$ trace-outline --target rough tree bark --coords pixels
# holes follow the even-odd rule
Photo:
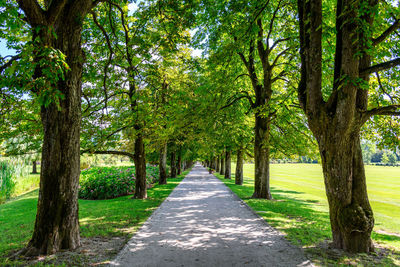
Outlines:
[[[136,178],[135,185],[135,189],[134,198],[139,199],[146,199],[147,197],[147,193],[146,170],[145,150],[142,133],[138,133],[135,139],[135,151],[134,155],[135,171]],[[136,127],[138,131],[139,129],[140,131],[140,127]]]
[[[165,143],[161,145],[161,147],[159,155],[159,171],[160,173],[159,184],[167,184],[167,143]]]
[[[41,106],[41,118],[44,131],[41,166],[40,185],[35,225],[32,237],[27,246],[21,253],[27,255],[50,254],[62,249],[76,249],[80,244],[78,213],[78,186],[80,170],[80,134],[81,112],[81,95],[83,60],[84,56],[81,47],[81,32],[84,19],[93,6],[93,0],[48,1],[46,12],[36,1],[28,0],[21,0],[17,2],[25,14],[26,19],[33,29],[33,38],[39,37],[40,41],[37,45],[43,47],[48,46],[59,50],[65,54],[70,70],[65,73],[65,79],[58,81],[56,88],[64,95],[64,99],[59,99],[59,107],[52,103],[46,107]],[[34,74],[35,78],[42,77],[43,71],[42,66],[37,66]],[[42,55],[34,55],[36,60]]]
[[[242,148],[239,148],[237,152],[237,158],[235,176],[235,184],[240,185],[244,184],[243,183],[243,167],[244,157],[244,153]]]
[[[231,179],[231,152],[228,148],[225,153],[225,173],[224,175],[225,179]]]
[[[221,163],[220,166],[221,164],[220,169],[220,175],[225,175],[225,160],[224,156],[221,156],[221,161],[220,161]]]
[[[362,1],[338,0],[336,19],[336,44],[334,78],[332,93],[327,101],[323,99],[321,90],[322,70],[322,0],[307,1],[303,0],[298,0],[301,53],[301,79],[298,90],[298,95],[301,106],[306,113],[310,128],[318,141],[323,169],[326,192],[330,211],[330,218],[334,247],[339,248],[352,252],[368,252],[374,249],[370,238],[374,223],[373,213],[368,200],[365,174],[360,143],[360,130],[363,124],[373,115],[387,115],[397,113],[398,105],[376,108],[368,110],[368,91],[366,87],[369,81],[370,72],[365,70],[371,69],[371,59],[367,49],[367,40],[373,37],[368,35],[373,32],[371,28],[375,12],[368,12],[365,7],[373,8],[378,2],[374,0]],[[387,36],[387,31],[380,36]],[[374,38],[372,43],[377,42]]]
[[[176,178],[177,174],[176,161],[176,152],[174,149],[171,153],[171,160],[170,158],[171,164],[171,178]]]

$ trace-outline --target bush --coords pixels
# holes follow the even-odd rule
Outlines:
[[[131,194],[134,192],[135,186],[135,167],[93,167],[81,172],[79,194],[79,198],[88,199],[108,199]],[[149,184],[157,182],[159,177],[158,168],[151,166],[146,166],[147,182]]]
[[[15,188],[15,183],[13,179],[15,172],[14,168],[11,165],[6,162],[0,162],[0,203],[4,202],[5,200],[10,198]]]

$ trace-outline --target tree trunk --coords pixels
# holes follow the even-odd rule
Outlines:
[[[181,175],[182,171],[182,155],[180,150],[178,155],[177,170],[177,174],[180,175]]]
[[[326,192],[328,199],[330,211],[330,217],[333,240],[334,247],[343,249],[352,252],[369,252],[374,248],[370,237],[374,224],[373,212],[369,203],[368,199],[364,166],[362,156],[359,134],[355,133],[350,135],[343,134],[336,132],[336,138],[329,134],[326,139],[322,136],[318,138],[325,182]]]
[[[216,172],[219,172],[220,170],[220,159],[219,155],[216,159]]]
[[[167,165],[166,167],[167,159],[167,143],[163,144],[162,144],[160,151],[159,158],[159,171],[160,173],[159,184],[167,184]]]
[[[221,162],[220,171],[220,175],[225,175],[225,160],[223,156],[221,156]]]
[[[231,151],[229,150],[227,150],[225,154],[226,154],[225,163],[225,179],[231,179]]]
[[[270,192],[269,177],[269,156],[270,152],[269,143],[270,125],[268,117],[262,117],[257,113],[255,118],[256,122],[255,127],[255,145],[254,149],[255,163],[255,184],[254,189],[253,198],[258,198],[273,199]]]
[[[243,149],[239,148],[237,152],[237,161],[236,165],[235,180],[235,184],[240,185],[244,184],[243,183]]]
[[[32,162],[32,174],[38,174],[37,169],[37,161],[35,160],[33,161]]]
[[[138,133],[136,137],[135,142],[135,151],[134,155],[135,171],[136,178],[135,187],[135,191],[134,198],[139,199],[146,199],[147,197],[147,192],[146,171],[146,167],[145,150],[142,133]]]
[[[176,153],[177,152],[173,151],[171,153],[171,178],[176,178],[177,174],[176,163]]]
[[[78,217],[78,190],[80,170],[80,137],[81,115],[81,96],[83,61],[83,53],[81,47],[81,34],[83,21],[92,6],[92,1],[72,1],[60,9],[56,18],[40,9],[39,5],[32,4],[28,1],[19,1],[19,5],[24,11],[28,21],[33,29],[33,38],[40,37],[40,47],[52,47],[61,51],[65,54],[67,63],[70,69],[64,73],[66,79],[60,79],[52,89],[56,89],[63,94],[63,98],[58,98],[59,106],[53,101],[47,106],[41,106],[41,119],[44,132],[42,150],[40,185],[35,224],[32,237],[28,244],[27,248],[20,252],[26,255],[51,254],[63,249],[74,249],[80,246],[79,224]],[[43,77],[44,73],[42,68],[39,64],[35,70],[34,78]],[[35,60],[40,60],[44,55],[34,55]],[[53,29],[57,39],[52,35]]]

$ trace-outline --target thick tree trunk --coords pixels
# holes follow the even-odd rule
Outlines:
[[[177,152],[173,151],[171,153],[171,178],[176,178],[177,174],[176,161],[176,153]]]
[[[350,135],[335,133],[336,138],[329,134],[326,139],[322,136],[318,138],[325,182],[326,189],[330,210],[330,217],[333,240],[334,247],[346,250],[352,252],[369,252],[374,248],[370,238],[374,223],[373,213],[370,205],[368,199],[365,173],[359,137],[358,132]]]
[[[40,45],[52,47],[61,51],[66,55],[66,60],[70,69],[65,72],[65,80],[60,79],[55,86],[57,90],[63,94],[63,98],[59,98],[59,107],[53,102],[46,107],[41,106],[41,117],[44,133],[42,149],[40,185],[35,225],[32,237],[27,246],[21,253],[26,255],[51,254],[63,249],[74,249],[80,246],[79,224],[78,217],[78,190],[80,170],[80,137],[81,115],[81,96],[83,61],[83,53],[81,49],[81,35],[83,20],[92,6],[92,1],[73,1],[61,9],[56,19],[50,20],[52,14],[47,15],[41,10],[37,13],[39,6],[32,7],[28,1],[19,2],[33,28],[33,38],[40,37]],[[34,75],[38,78],[44,74],[42,67],[38,65]],[[57,38],[50,34],[53,30]],[[36,55],[39,59],[44,55]]]
[[[231,179],[231,151],[229,150],[227,150],[225,154],[226,158],[225,156],[225,179]]]
[[[254,189],[253,198],[258,198],[273,199],[270,192],[269,177],[269,156],[270,152],[269,143],[270,126],[268,117],[262,117],[257,113],[255,119],[256,120],[255,131],[255,145],[254,149],[255,163],[255,184]]]
[[[32,162],[32,174],[38,174],[37,169],[37,161],[35,160],[33,161]]]
[[[167,165],[166,167],[167,159],[167,143],[163,144],[162,144],[159,155],[159,171],[160,173],[159,184],[167,184]]]
[[[180,175],[181,175],[182,171],[182,159],[181,150],[178,155],[177,170],[177,174]]]
[[[220,175],[225,175],[225,160],[224,156],[221,156],[221,161],[220,161],[221,163],[220,166],[221,164],[220,169]]]
[[[135,185],[135,191],[134,198],[140,199],[144,199],[147,198],[147,191],[146,172],[146,168],[145,149],[143,140],[143,136],[140,132],[136,137],[135,142],[135,151],[134,155],[135,169],[136,180]]]
[[[216,172],[219,172],[220,170],[220,159],[219,155],[216,159]]]
[[[237,152],[237,160],[236,164],[235,179],[235,184],[240,185],[244,184],[243,183],[243,161],[244,163],[243,154],[243,149],[239,148]]]

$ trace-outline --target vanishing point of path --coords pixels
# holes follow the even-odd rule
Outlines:
[[[290,244],[283,237],[280,233],[271,227],[262,219],[256,215],[218,179],[208,173],[206,169],[196,164],[194,168],[133,237],[110,265],[115,266],[224,266],[312,266],[300,249]]]

